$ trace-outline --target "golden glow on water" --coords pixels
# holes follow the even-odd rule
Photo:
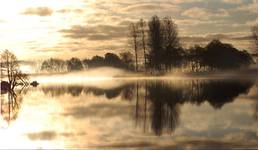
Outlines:
[[[36,148],[49,149],[58,148],[58,149],[81,148],[104,148],[111,149],[117,147],[123,148],[128,146],[140,149],[143,147],[159,149],[163,147],[171,147],[189,140],[205,141],[206,140],[234,142],[243,140],[257,142],[246,134],[257,132],[257,122],[252,118],[253,114],[255,101],[251,100],[250,97],[254,97],[258,88],[252,88],[248,94],[249,98],[244,94],[238,97],[234,102],[225,104],[221,109],[216,110],[207,102],[200,105],[195,105],[188,103],[183,105],[177,104],[180,109],[180,124],[172,135],[155,136],[150,130],[143,131],[142,129],[135,125],[135,113],[137,104],[144,104],[144,97],[145,90],[139,87],[139,101],[134,98],[130,100],[125,100],[121,94],[117,96],[112,96],[115,92],[111,92],[111,97],[107,96],[109,92],[126,84],[126,81],[112,79],[100,81],[92,80],[92,81],[73,84],[54,84],[42,83],[38,88],[30,88],[24,96],[17,118],[8,123],[1,115],[0,120],[0,140],[5,142],[0,142],[0,148],[23,148],[38,149]],[[172,81],[176,89],[181,87],[180,83],[184,83],[186,81]],[[103,93],[95,89],[95,87],[107,91]],[[194,148],[191,144],[187,147]]]

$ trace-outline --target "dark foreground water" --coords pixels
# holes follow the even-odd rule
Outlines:
[[[1,94],[1,101],[0,132],[0,148],[33,148],[37,149],[62,148],[66,149],[73,148],[106,149],[160,149],[164,150],[171,149],[227,149],[250,148],[258,148],[258,83],[254,80],[243,79],[225,80],[190,79],[166,80],[137,80],[115,79],[109,79],[105,80],[91,81],[80,83],[63,83],[65,84],[56,83],[42,84],[36,88],[29,87],[22,90],[18,90],[13,94]]]

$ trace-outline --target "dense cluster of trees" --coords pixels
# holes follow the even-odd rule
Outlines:
[[[240,51],[235,48],[231,45],[222,43],[218,40],[213,40],[205,47],[196,46],[191,48],[186,52],[185,59],[185,65],[190,67],[192,71],[209,70],[219,69],[221,70],[230,69],[234,69],[249,65],[253,63],[255,63],[254,62],[250,54],[246,51]]]
[[[132,54],[128,52],[125,52],[120,54],[120,57],[117,55],[113,53],[106,53],[104,57],[100,56],[95,56],[90,59],[85,59],[81,60],[77,58],[72,58],[69,60],[64,60],[51,58],[42,62],[41,69],[42,71],[55,72],[75,71],[79,71],[80,70],[94,68],[107,66],[112,67],[123,68],[128,70],[132,70],[134,66],[133,63],[134,63]]]
[[[135,70],[138,71],[139,66],[139,62],[143,62],[138,58],[143,58],[138,55],[143,53],[144,63],[145,71],[168,71],[174,68],[190,68],[194,71],[206,70],[227,69],[232,69],[239,68],[243,66],[247,66],[253,63],[252,57],[245,51],[241,51],[235,48],[229,44],[225,44],[216,39],[212,41],[205,47],[197,46],[187,49],[182,48],[178,35],[178,31],[177,26],[174,22],[170,17],[160,18],[157,16],[153,16],[147,23],[142,19],[139,21],[130,25],[130,34],[129,38],[131,42],[132,48],[135,53]],[[257,38],[257,28],[253,28],[254,38]]]

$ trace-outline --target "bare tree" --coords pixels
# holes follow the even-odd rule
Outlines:
[[[255,49],[255,53],[258,54],[258,24],[257,26],[253,26],[251,29],[252,31],[252,35],[254,42]]]
[[[140,35],[141,39],[141,43],[143,50],[144,56],[144,60],[145,72],[147,68],[146,66],[147,64],[147,49],[146,42],[147,44],[146,39],[146,32],[147,34],[146,30],[147,26],[146,22],[142,19],[140,19],[138,23],[139,25]]]
[[[17,85],[28,85],[28,78],[27,74],[22,73],[20,70],[18,61],[16,56],[8,50],[5,50],[1,55],[1,69],[3,73],[3,76],[6,76],[8,80],[10,86],[12,91]]]
[[[138,56],[139,40],[139,29],[137,24],[133,23],[131,23],[130,26],[130,37],[132,40],[132,44],[134,48],[135,54],[135,70],[138,71]]]

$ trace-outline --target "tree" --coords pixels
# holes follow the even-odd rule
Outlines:
[[[20,69],[19,63],[16,56],[11,52],[9,50],[5,50],[1,55],[1,71],[5,77],[6,75],[10,86],[10,89],[13,90],[16,86],[21,85],[28,85],[28,75],[21,72]]]
[[[123,65],[121,60],[120,60],[119,56],[115,55],[117,54],[111,53],[106,53],[105,56],[105,62],[107,66],[118,67],[122,67],[122,65]]]
[[[182,62],[182,56],[184,53],[183,49],[181,48],[178,35],[177,26],[170,17],[166,17],[162,19],[161,19],[157,16],[153,16],[151,20],[149,22],[149,38],[148,36],[150,50],[149,59],[150,67],[160,71],[165,68],[166,70],[171,69],[172,66],[177,66],[181,64]]]
[[[131,23],[130,26],[130,38],[132,42],[133,48],[134,46],[135,58],[135,70],[137,73],[138,69],[138,56],[139,40],[139,29],[137,24],[133,23]]]
[[[120,57],[122,62],[123,62],[125,67],[127,68],[125,69],[132,70],[133,66],[134,68],[133,62],[134,64],[133,59],[133,54],[129,52],[122,52],[124,53],[120,53]]]
[[[162,32],[162,25],[160,20],[158,16],[153,16],[149,22],[148,23],[149,30],[148,39],[149,39],[148,44],[150,48],[149,58],[149,63],[150,67],[155,68],[153,69],[159,70],[161,69],[161,65],[163,60],[163,56],[164,52],[162,48],[163,39]]]
[[[59,59],[51,58],[49,59],[44,61],[41,66],[41,70],[45,71],[49,71],[60,72],[67,70],[65,69],[66,65],[65,61]]]
[[[163,48],[165,51],[163,61],[164,59],[164,64],[166,67],[166,69],[170,69],[173,66],[177,66],[181,64],[182,55],[183,51],[184,50],[180,49],[180,44],[178,35],[177,26],[174,22],[170,17],[166,17],[162,20],[163,40]]]
[[[252,37],[254,41],[254,46],[255,46],[254,50],[255,48],[255,53],[258,54],[258,26],[253,26],[255,27],[252,27],[251,31],[252,29]]]
[[[70,71],[78,71],[83,69],[83,66],[81,61],[79,60],[81,59],[75,58],[71,58],[71,59],[67,61],[67,70]]]
[[[84,59],[83,62],[85,66],[88,66],[88,68],[92,68],[99,67],[103,66],[105,63],[104,58],[100,56],[96,56],[92,57],[92,59]]]
[[[146,50],[147,52],[147,47],[146,42],[147,44],[146,39],[146,30],[147,26],[146,22],[142,19],[140,19],[138,23],[139,27],[140,34],[141,40],[141,45],[143,49],[144,61],[145,72],[147,69],[147,65],[146,67],[147,63],[147,54]]]
[[[178,35],[177,26],[174,22],[170,17],[165,17],[162,22],[163,22],[163,28],[164,32],[163,30],[164,40],[164,47],[166,50],[170,50],[174,48],[179,48],[180,46]]]
[[[208,66],[209,66],[210,69],[228,69],[239,68],[248,66],[254,62],[250,54],[245,51],[240,51],[235,48],[230,44],[222,43],[221,41],[217,40],[213,40],[206,46],[204,54],[202,59],[205,65]]]

